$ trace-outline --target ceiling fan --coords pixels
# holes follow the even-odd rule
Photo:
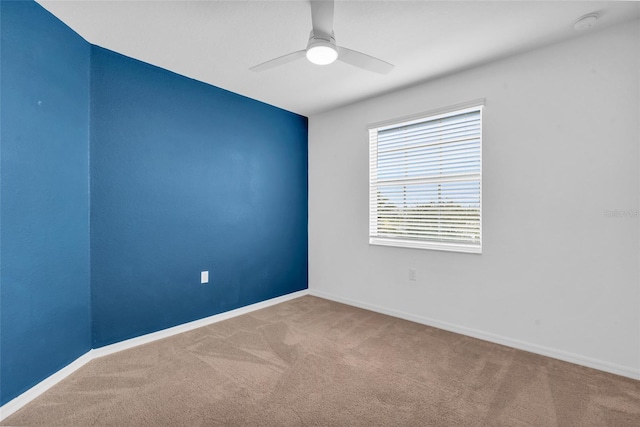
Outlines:
[[[249,69],[253,71],[262,71],[291,62],[306,56],[309,61],[318,65],[326,65],[338,60],[362,69],[382,74],[388,74],[395,66],[391,64],[366,54],[343,47],[337,46],[333,32],[334,0],[311,0],[312,29],[306,49],[301,50],[264,62]]]

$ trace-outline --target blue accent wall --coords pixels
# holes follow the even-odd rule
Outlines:
[[[302,116],[196,81],[98,47],[92,47],[91,102],[91,238],[93,345],[98,347],[307,288],[307,119]],[[200,273],[203,269],[210,271],[210,284],[200,284]]]
[[[88,165],[90,45],[56,18],[34,2],[0,1],[1,54],[0,59],[0,387],[0,405],[5,403],[71,362],[91,348],[89,268],[89,190]]]
[[[307,288],[307,118],[90,45],[34,1],[0,1],[0,405],[9,401],[91,349]],[[202,270],[210,270],[210,284],[199,284]]]

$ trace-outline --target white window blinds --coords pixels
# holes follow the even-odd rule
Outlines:
[[[447,250],[481,253],[481,181],[482,105],[453,112],[369,129],[370,143],[370,243],[393,246]]]

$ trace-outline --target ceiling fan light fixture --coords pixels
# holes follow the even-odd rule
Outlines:
[[[311,41],[308,46],[306,52],[306,56],[309,61],[317,65],[327,65],[333,63],[338,57],[338,53],[335,47],[332,43],[322,40],[316,40]]]

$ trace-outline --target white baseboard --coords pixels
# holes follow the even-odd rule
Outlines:
[[[0,407],[0,422],[14,413],[25,405],[33,400],[86,364],[92,360],[92,350],[89,351],[81,356],[71,363],[45,379],[10,401]]]
[[[165,338],[225,320],[255,311],[264,308],[300,297],[308,294],[308,290],[304,290],[292,293],[222,313],[155,332],[102,347],[92,350],[94,359],[115,353],[124,350]]]
[[[92,360],[161,339],[245,314],[307,295],[310,292],[306,289],[301,291],[295,292],[215,315],[152,333],[88,351],[70,364],[50,376],[15,398],[0,407],[0,421],[5,419],[67,377]]]
[[[362,302],[338,296],[321,291],[310,289],[308,294],[318,297],[380,313],[444,330],[503,345],[567,362],[634,379],[640,379],[640,370],[576,354],[494,334],[425,317]]]

